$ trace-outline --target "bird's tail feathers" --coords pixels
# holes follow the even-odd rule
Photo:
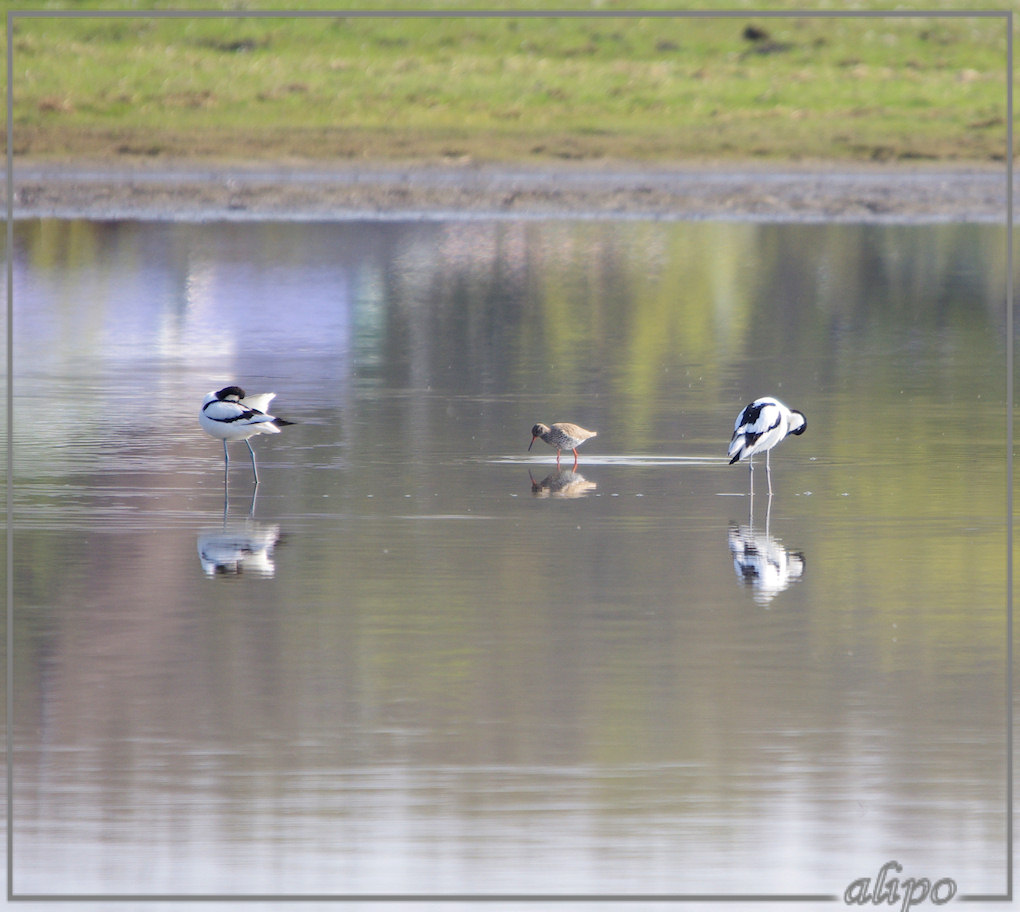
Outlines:
[[[269,404],[276,396],[275,392],[255,394],[246,396],[240,403],[246,407],[264,413],[268,411]]]
[[[730,464],[732,464],[740,459],[745,448],[745,440],[742,434],[734,434],[728,447],[728,455],[732,457]]]

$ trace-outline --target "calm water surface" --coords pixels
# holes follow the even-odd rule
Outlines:
[[[779,893],[835,895],[895,858],[909,877],[954,878],[961,896],[1005,889],[1006,469],[1002,230],[970,225],[894,227],[647,223],[165,224],[20,222],[15,238],[14,765],[14,886],[16,893],[622,894]],[[298,423],[255,444],[262,480],[255,498],[246,448],[235,444],[226,501],[221,447],[196,424],[202,395],[228,383],[278,392],[274,412]],[[745,466],[727,466],[724,452],[739,408],[768,392],[808,415],[808,432],[774,451],[771,502],[760,471],[752,500]],[[528,454],[531,424],[560,419],[598,429],[572,473],[539,441]]]

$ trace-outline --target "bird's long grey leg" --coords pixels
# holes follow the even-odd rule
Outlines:
[[[227,446],[227,442],[224,438],[223,442],[224,456],[225,461],[224,482],[226,486],[228,472],[229,468],[229,458]]]
[[[254,479],[256,486],[259,482],[254,452],[251,447],[250,443],[246,438],[245,442],[250,452],[254,475]]]
[[[771,481],[770,462],[770,450],[766,450],[766,465],[768,485],[768,492],[771,499],[773,493]]]

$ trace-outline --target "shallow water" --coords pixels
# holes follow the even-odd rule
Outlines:
[[[972,225],[878,227],[661,223],[163,224],[19,222],[15,236],[14,765],[14,891],[18,894],[836,894],[895,858],[909,877],[954,878],[961,896],[1005,889],[1006,465],[1002,230]],[[230,382],[279,393],[273,411],[297,424],[254,442],[262,481],[255,496],[246,448],[234,444],[226,500],[221,447],[197,427],[201,396]],[[739,408],[768,392],[808,415],[808,430],[772,453],[773,498],[760,465],[751,499],[746,467],[727,465],[725,450]],[[597,429],[575,468],[539,441],[529,454],[530,426],[560,419]]]

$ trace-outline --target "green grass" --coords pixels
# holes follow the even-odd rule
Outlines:
[[[694,158],[981,161],[1003,160],[1005,146],[1005,21],[998,17],[769,18],[753,13],[732,18],[264,18],[17,18],[14,36],[14,147],[16,154],[38,157],[188,156],[201,158],[327,160],[463,158],[485,161],[536,161],[552,159],[674,161]],[[305,1],[230,4],[231,9],[312,9]],[[114,9],[127,4],[86,0],[73,7]],[[34,3],[33,9],[66,9],[70,3]],[[749,24],[766,34],[754,41],[743,34]],[[448,9],[493,8],[484,4],[455,3]],[[667,6],[660,1],[641,4],[644,10]],[[557,8],[588,9],[574,2]]]

